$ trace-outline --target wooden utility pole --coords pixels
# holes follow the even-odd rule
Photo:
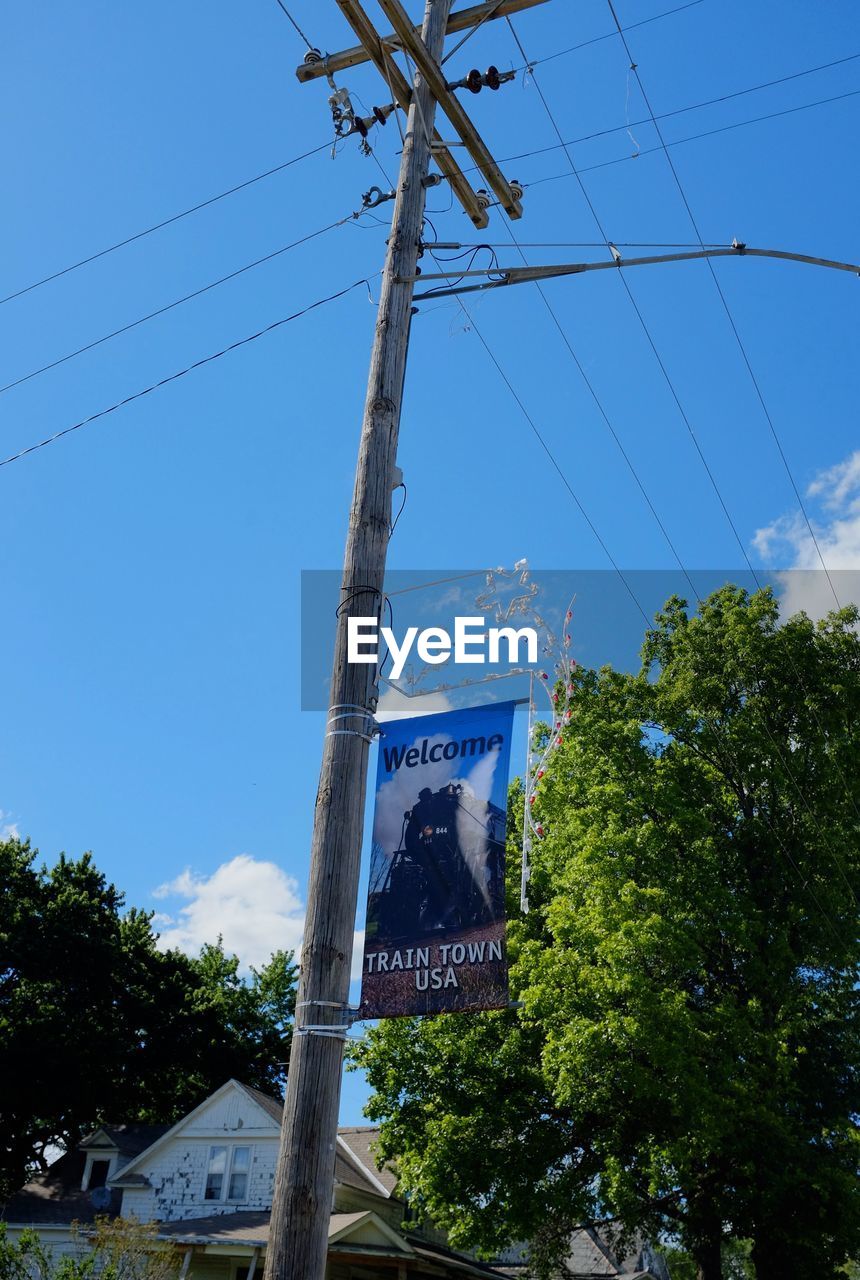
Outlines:
[[[266,1280],[323,1280],[331,1208],[343,1051],[343,1015],[348,999],[371,723],[376,703],[375,667],[347,663],[347,617],[380,615],[413,291],[412,283],[419,254],[436,103],[423,79],[416,80],[409,112],[381,290],[346,547],[330,697],[330,711],[314,817],[309,888],[298,997],[297,1032],[293,1037],[265,1272]],[[427,50],[439,61],[452,0],[427,0],[422,35]],[[334,1034],[318,1030],[302,1034],[302,1026],[331,1024]]]
[[[343,570],[327,728],[314,818],[308,898],[297,1005],[265,1267],[265,1280],[324,1280],[333,1187],[338,1115],[369,754],[377,699],[375,666],[348,663],[348,617],[380,616],[411,314],[431,160],[435,162],[461,206],[477,227],[486,226],[489,195],[475,192],[433,124],[438,104],[509,218],[521,217],[520,191],[507,181],[440,71],[446,32],[468,29],[541,4],[547,0],[485,0],[451,17],[452,0],[426,0],[420,37],[400,2],[384,0],[382,6],[396,32],[380,37],[359,0],[335,0],[362,46],[325,58],[314,50],[297,73],[302,82],[366,60],[374,63],[407,121],[381,288]],[[407,50],[418,68],[411,86],[392,56],[397,49]]]

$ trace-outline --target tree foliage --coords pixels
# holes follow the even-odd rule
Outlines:
[[[535,1240],[535,1268],[558,1260],[574,1223],[610,1216],[622,1231],[665,1232],[689,1251],[702,1280],[721,1280],[723,1241],[749,1240],[757,1280],[807,1276],[829,1280],[860,1243],[860,1194],[857,1181],[858,1091],[857,891],[860,884],[860,651],[856,611],[846,609],[816,625],[801,614],[782,625],[773,596],[725,587],[690,614],[682,601],[671,599],[646,637],[641,673],[579,672],[569,727],[538,801],[548,837],[532,851],[531,914],[508,925],[512,993],[522,1010],[381,1024],[356,1055],[375,1090],[367,1113],[382,1122],[382,1152],[397,1161],[415,1200],[451,1228],[455,1239],[491,1250],[516,1238]],[[518,855],[509,848],[513,916]]]
[[[0,1223],[0,1280],[174,1280],[180,1268],[180,1252],[170,1243],[157,1240],[157,1223],[141,1224],[132,1219],[98,1217],[92,1226],[76,1228],[72,1251],[61,1252],[45,1247],[36,1231],[26,1228],[15,1241],[9,1240],[5,1223]]]
[[[0,841],[0,1190],[12,1191],[42,1159],[46,1144],[71,1145],[99,1122],[173,1122],[231,1075],[270,1092],[282,1086],[289,1052],[296,974],[291,952],[278,952],[264,968],[243,981],[237,958],[226,954],[221,945],[205,945],[197,957],[158,948],[150,913],[123,909],[123,895],[105,879],[88,854],[75,861],[64,856],[50,869],[36,865],[37,854],[25,840]]]

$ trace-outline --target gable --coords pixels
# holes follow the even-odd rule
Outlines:
[[[328,1237],[329,1245],[337,1245],[343,1248],[351,1245],[366,1247],[383,1248],[409,1254],[414,1252],[406,1240],[386,1224],[372,1211],[347,1214],[335,1214],[331,1215]]]
[[[224,1139],[228,1137],[253,1143],[262,1139],[278,1139],[280,1132],[280,1124],[273,1111],[263,1105],[261,1100],[265,1097],[231,1079],[126,1165],[118,1182],[137,1173],[169,1144],[178,1139]]]
[[[109,1152],[118,1152],[118,1148],[113,1138],[108,1135],[104,1128],[100,1128],[83,1139],[79,1144],[80,1149]]]
[[[270,1137],[279,1135],[280,1126],[273,1116],[251,1092],[232,1080],[228,1088],[217,1091],[183,1121],[177,1129],[177,1136],[190,1137],[208,1137],[220,1134],[241,1132],[249,1137]]]

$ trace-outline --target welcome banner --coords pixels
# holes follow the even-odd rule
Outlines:
[[[506,801],[514,704],[510,702],[385,723],[380,742],[362,983],[361,1017],[368,1018],[499,1008],[508,1004],[504,895]]]

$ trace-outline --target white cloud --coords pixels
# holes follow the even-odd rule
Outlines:
[[[11,840],[20,838],[20,830],[17,822],[11,820],[12,816],[10,811],[0,809],[0,840]]]
[[[226,952],[238,954],[243,968],[263,966],[276,949],[293,949],[299,957],[304,923],[304,905],[299,896],[297,882],[274,863],[240,855],[220,865],[210,877],[198,876],[187,869],[171,881],[157,887],[151,895],[158,899],[186,899],[185,905],[174,906],[173,913],[155,912],[153,923],[160,932],[159,945],[162,949],[175,948],[195,955],[205,942],[214,943],[221,934]],[[364,928],[354,931],[351,976],[353,982],[360,980],[363,960]]]
[[[380,697],[375,718],[380,721],[409,718],[452,710],[450,700],[441,692],[409,697],[392,686],[386,686],[384,693]]]
[[[274,863],[243,854],[223,863],[209,876],[198,876],[188,869],[153,892],[155,899],[185,899],[185,904],[159,914],[158,923],[163,926],[159,944],[163,949],[174,948],[193,954],[205,943],[215,943],[220,934],[226,951],[237,954],[243,966],[265,964],[275,950],[284,948],[299,951],[304,923],[304,908],[297,882]]]
[[[841,603],[860,602],[860,453],[858,449],[837,465],[820,472],[807,488],[806,497],[817,502],[821,514],[810,513],[814,538],[801,511],[783,515],[756,532],[752,545],[771,564],[779,563],[787,570],[777,575],[783,590],[782,602],[785,612],[789,614],[802,610],[817,618],[835,607],[834,588]],[[828,573],[822,569],[822,557]]]

